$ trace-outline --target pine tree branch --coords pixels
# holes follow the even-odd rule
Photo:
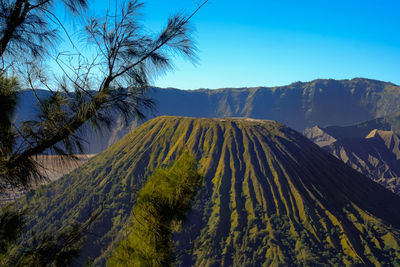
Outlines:
[[[141,58],[136,62],[125,68],[125,69],[111,77],[114,79],[124,74],[138,65],[142,63],[158,50],[165,45],[181,31],[181,30],[197,12],[209,1],[205,0],[205,1],[201,3],[195,11],[184,20],[180,26],[174,32],[174,33],[161,43],[144,56]]]
[[[86,110],[82,112],[78,111],[66,124],[58,129],[53,136],[40,142],[35,146],[30,148],[19,154],[11,158],[9,164],[13,166],[17,165],[31,157],[38,154],[55,145],[59,142],[67,138],[82,126],[86,122],[94,116],[101,108],[105,104],[109,101],[111,87],[111,83],[117,78],[121,76],[133,68],[142,63],[148,58],[150,57],[175,37],[189,21],[209,0],[206,0],[189,16],[179,25],[169,37],[143,56],[136,62],[114,75],[111,68],[108,75],[101,84],[97,94],[95,94],[87,104],[83,104],[80,110]]]
[[[0,40],[0,56],[2,57],[6,50],[8,45],[12,38],[17,28],[25,21],[27,13],[30,11],[29,6],[29,2],[26,0],[17,0],[14,6],[13,10],[10,15],[7,19],[6,24],[6,28],[4,31],[2,38]]]

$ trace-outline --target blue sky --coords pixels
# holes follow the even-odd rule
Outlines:
[[[298,81],[308,81],[318,78],[344,79],[362,77],[387,81],[400,84],[400,18],[400,1],[394,0],[273,0],[231,1],[225,0],[210,0],[192,20],[196,28],[195,35],[199,50],[199,62],[195,65],[178,57],[175,61],[175,70],[155,80],[155,86],[186,89],[236,87],[269,86],[283,85]],[[195,9],[198,1],[186,0],[150,0],[144,2],[144,24],[153,32],[161,29],[169,15],[182,11],[190,12]],[[99,13],[108,5],[108,1],[92,1]]]

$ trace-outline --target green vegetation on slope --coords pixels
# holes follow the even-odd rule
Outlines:
[[[107,263],[107,266],[171,266],[174,261],[174,251],[172,239],[172,235],[184,218],[191,205],[191,202],[202,180],[201,175],[197,172],[195,156],[183,153],[170,168],[164,169],[156,169],[152,175],[140,191],[132,215],[133,225],[130,230],[130,234],[120,243]]]
[[[24,212],[17,211],[13,205],[8,204],[0,208],[0,266],[6,266],[10,259],[8,253],[14,246],[14,242],[22,232],[23,226],[24,225],[22,217]]]
[[[95,213],[91,215],[89,220],[84,224],[75,224],[59,230],[56,233],[47,231],[34,234],[30,242],[24,243],[20,243],[16,242],[18,238],[23,232],[25,224],[25,218],[28,212],[16,209],[15,205],[8,205],[0,208],[0,266],[32,267],[53,266],[61,267],[64,266],[70,266],[74,260],[80,253],[83,234],[87,229],[96,219],[103,210],[102,206]]]
[[[80,168],[56,182],[33,193],[20,203],[35,212],[28,223],[30,231],[56,230],[74,221],[83,222],[107,195],[105,209],[91,228],[83,247],[79,262],[83,264],[90,255],[94,260],[94,264],[103,264],[118,242],[125,237],[123,227],[131,218],[130,214],[136,199],[136,191],[140,190],[155,169],[167,165],[178,158],[184,150],[197,156],[199,171],[204,177],[204,186],[200,188],[192,209],[178,232],[174,234],[177,250],[186,252],[179,260],[178,265],[217,266],[258,266],[274,264],[293,265],[306,265],[310,263],[324,265],[362,264],[367,265],[396,264],[400,256],[400,198],[349,167],[293,130],[273,121],[242,119],[200,119],[164,116],[146,122]]]

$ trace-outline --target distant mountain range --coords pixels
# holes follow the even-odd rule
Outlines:
[[[259,119],[271,119],[283,123],[296,130],[301,131],[308,127],[318,125],[322,127],[331,125],[346,126],[400,112],[400,87],[394,84],[368,79],[357,78],[350,80],[325,80],[321,79],[308,82],[297,82],[286,86],[276,87],[238,88],[229,88],[213,90],[204,89],[194,90],[186,90],[153,88],[149,90],[149,97],[155,100],[157,110],[153,113],[147,111],[148,119],[161,115],[201,117],[213,118],[230,117],[245,117]],[[99,153],[142,123],[135,118],[131,118],[126,126],[120,114],[115,113],[110,131],[104,130],[102,134],[93,133],[88,126],[82,133],[83,138],[90,141],[86,148],[86,153]],[[21,101],[16,116],[18,120],[32,119],[35,115],[35,109],[32,105],[36,102],[31,91],[23,91],[20,97]],[[38,91],[40,97],[46,97],[46,91]],[[400,128],[399,124],[396,129]]]
[[[386,116],[370,120],[358,123],[354,125],[346,126],[329,126],[324,128],[325,132],[331,135],[341,139],[348,138],[360,138],[365,137],[372,131],[376,129],[387,131],[392,131],[399,136],[400,132],[400,112],[398,112],[393,114]]]
[[[304,130],[303,134],[315,143],[360,172],[385,186],[394,192],[400,194],[400,138],[399,136],[400,114],[397,113],[393,115],[364,122],[349,126],[332,126],[323,128],[316,126]]]
[[[218,266],[310,266],[355,265],[370,266],[375,265],[392,266],[400,264],[400,197],[392,193],[348,166],[295,131],[277,122],[251,119],[201,119],[163,116],[144,123],[83,166],[53,183],[29,194],[18,203],[31,212],[27,225],[30,232],[23,235],[27,240],[32,232],[54,231],[77,221],[84,222],[105,201],[105,209],[88,231],[81,255],[76,264],[82,265],[90,255],[97,264],[104,264],[106,258],[119,242],[131,217],[131,209],[135,202],[137,192],[155,168],[170,165],[184,150],[196,155],[201,173],[205,177],[204,184],[196,197],[192,210],[174,238],[180,251],[185,251],[178,259],[177,265]],[[380,137],[381,133],[376,132],[376,138]]]

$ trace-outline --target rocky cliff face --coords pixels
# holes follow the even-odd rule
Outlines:
[[[153,88],[149,90],[149,96],[156,102],[156,111],[147,113],[149,119],[162,115],[201,117],[245,117],[259,119],[269,119],[281,122],[296,130],[301,131],[308,127],[316,125],[323,127],[330,125],[343,126],[377,118],[400,111],[400,87],[393,84],[369,79],[335,80],[326,80],[320,79],[305,83],[299,82],[280,87],[234,88],[211,90],[202,89],[198,90],[186,90]],[[142,123],[135,118],[130,118],[126,126],[120,114],[114,113],[110,130],[105,130],[100,134],[92,131],[90,127],[83,128],[80,134],[88,143],[85,153],[99,153]],[[35,114],[34,97],[29,90],[21,94],[20,107],[16,115],[17,120],[31,119]],[[47,91],[40,91],[40,97],[45,97]]]

